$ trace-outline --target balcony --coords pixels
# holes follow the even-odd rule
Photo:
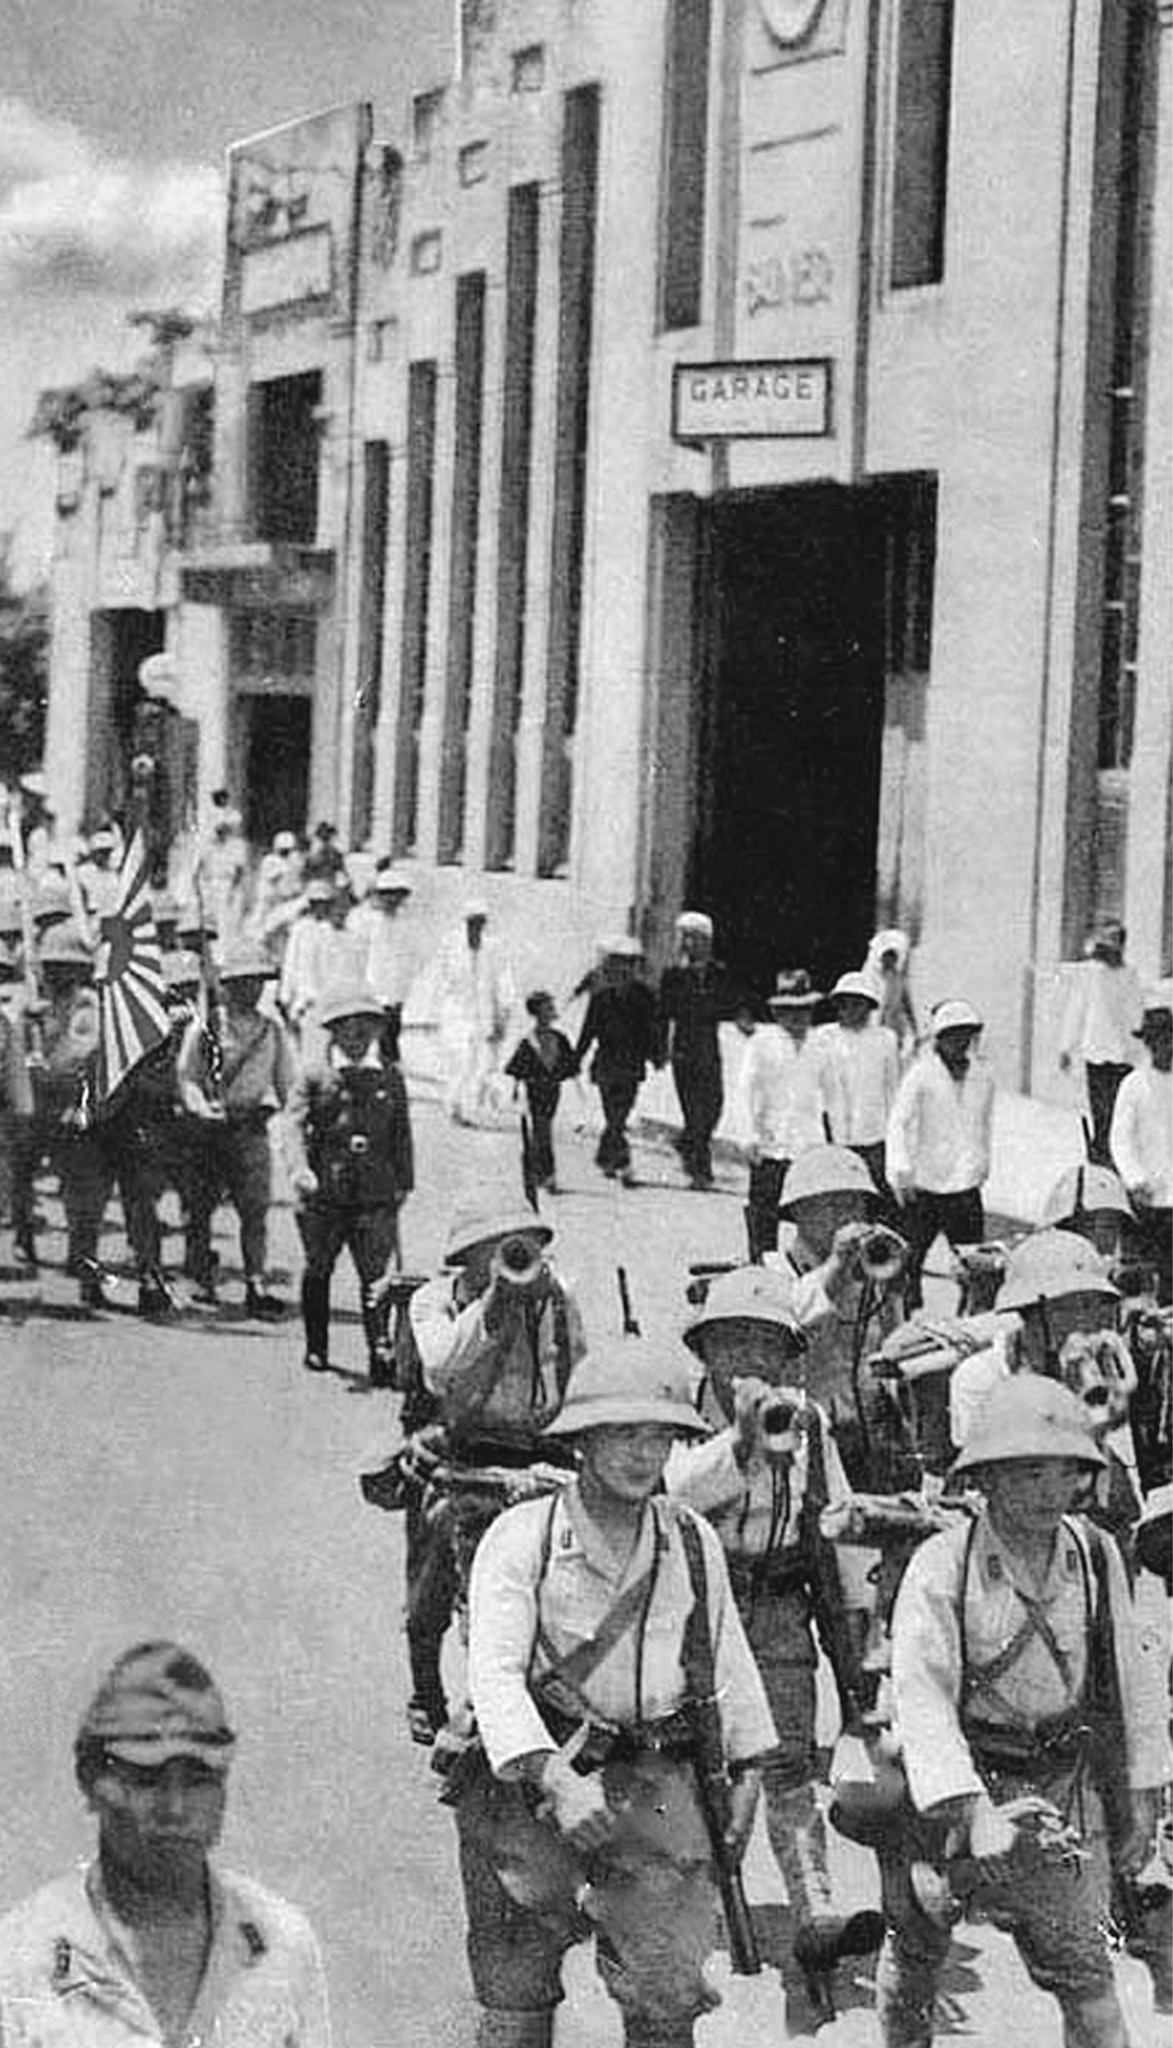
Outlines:
[[[209,521],[198,522],[176,560],[185,601],[240,607],[273,606],[305,610],[322,608],[332,602],[335,580],[335,550],[297,542],[258,539],[250,529]]]

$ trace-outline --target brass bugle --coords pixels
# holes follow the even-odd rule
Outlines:
[[[903,1270],[907,1260],[908,1249],[904,1239],[896,1232],[881,1224],[876,1224],[858,1242],[858,1259],[863,1274],[876,1285],[896,1279]]]
[[[524,1290],[535,1286],[544,1271],[545,1260],[541,1250],[535,1251],[532,1241],[519,1233],[502,1239],[493,1262],[495,1275],[515,1289]]]

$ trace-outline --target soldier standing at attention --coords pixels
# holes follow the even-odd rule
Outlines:
[[[1135,1872],[1145,1861],[1155,1834],[1160,1788],[1170,1777],[1166,1699],[1137,1642],[1125,1573],[1114,1544],[1071,1513],[1088,1471],[1104,1467],[1076,1396],[1047,1378],[1025,1373],[996,1387],[955,1469],[985,1495],[976,1519],[930,1538],[911,1556],[894,1609],[892,1681],[898,1733],[912,1803],[926,1832],[920,1853],[938,1862],[959,1854],[973,1859],[977,1903],[1011,1933],[1032,1979],[1059,2001],[1068,2048],[1128,2048],[1128,2033],[1115,1989],[1109,1940],[1111,1868]],[[885,2048],[924,2048],[932,2041],[935,1989],[950,1946],[949,1923],[920,1909],[911,1888],[906,1848],[881,1858],[888,1932],[877,1978],[878,2010]],[[1074,1830],[1078,1854],[1047,1848],[1044,1821]]]
[[[253,1881],[222,1870],[209,1860],[221,1830],[234,1741],[220,1693],[201,1662],[172,1642],[140,1644],[117,1659],[83,1718],[74,1749],[76,1781],[99,1830],[95,1860],[48,1884],[0,1920],[0,2037],[8,2048],[177,2048],[189,2043],[248,2044],[248,2048],[329,2048],[330,2032],[322,1957],[303,1914]]]
[[[377,1374],[386,1362],[386,1338],[381,1310],[371,1294],[397,1247],[399,1212],[413,1185],[413,1157],[407,1094],[399,1067],[385,1062],[379,1042],[384,1016],[382,1005],[364,984],[328,989],[316,1013],[327,1039],[325,1058],[299,1075],[288,1099],[289,1167],[306,1261],[301,1290],[306,1369],[319,1372],[329,1369],[330,1280],[341,1249],[348,1247],[360,1282],[364,1325],[371,1368]]]
[[[550,2048],[565,1949],[594,1934],[599,1973],[622,2014],[626,2048],[692,2048],[695,2020],[720,2001],[705,1972],[714,1932],[713,1864],[741,1858],[760,1790],[759,1764],[777,1741],[768,1703],[732,1599],[720,1544],[703,1520],[657,1491],[675,1439],[708,1433],[690,1402],[684,1362],[633,1343],[581,1361],[549,1437],[577,1444],[579,1471],[556,1495],[507,1509],[484,1535],[472,1565],[468,1680],[483,1752],[455,1802],[472,1976],[481,2011],[478,2048]],[[692,1706],[704,1698],[717,1712],[721,1745],[732,1783],[718,1833],[704,1809],[695,1766],[698,1727]]]
[[[246,1314],[264,1319],[281,1315],[281,1302],[266,1290],[268,1208],[271,1200],[272,1168],[268,1127],[271,1117],[285,1106],[294,1084],[294,1060],[282,1025],[258,1008],[267,980],[276,977],[276,967],[257,942],[244,941],[226,953],[218,972],[224,1002],[214,1066],[209,1039],[198,1018],[191,1021],[180,1049],[178,1068],[183,1105],[200,1123],[202,1143],[195,1184],[188,1257],[198,1274],[201,1299],[215,1300],[215,1277],[210,1244],[212,1214],[225,1191],[239,1216]]]
[[[701,1190],[713,1187],[712,1141],[723,1107],[723,1083],[718,1028],[722,1012],[722,973],[713,959],[713,922],[705,912],[686,911],[676,920],[679,948],[677,962],[665,971],[660,986],[660,1014],[683,1121],[678,1149],[691,1187]]]

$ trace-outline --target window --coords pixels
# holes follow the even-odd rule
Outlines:
[[[486,867],[505,868],[515,859],[517,738],[522,716],[534,384],[534,360],[539,253],[540,189],[536,183],[513,188],[509,193],[506,260],[506,297],[497,591],[497,638],[486,835]]]
[[[472,702],[483,401],[485,278],[483,271],[460,276],[456,289],[455,431],[452,482],[447,678],[441,770],[437,859],[445,863],[459,862],[463,852],[468,737]]]
[[[323,390],[320,371],[255,383],[249,392],[250,499],[253,531],[257,540],[313,545],[317,537],[320,426],[319,409]]]
[[[952,43],[953,0],[899,0],[890,276],[893,289],[939,284],[944,274],[945,234]]]
[[[658,293],[658,324],[662,330],[695,326],[701,318],[704,260],[710,24],[711,0],[672,0],[668,12],[661,175],[662,181]]]
[[[572,763],[579,694],[586,493],[600,105],[599,87],[587,84],[565,95],[561,159],[562,211],[559,251],[559,338],[555,406],[549,638],[547,652],[547,690],[539,819],[538,871],[543,877],[563,873],[569,860],[572,813]]]
[[[417,840],[420,750],[426,690],[435,457],[437,372],[434,361],[418,361],[409,367],[404,591],[400,643],[400,698],[396,752],[393,852],[400,858],[413,851]]]

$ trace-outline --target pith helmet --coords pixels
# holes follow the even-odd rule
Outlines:
[[[238,980],[265,979],[276,977],[277,967],[262,946],[246,941],[234,946],[226,951],[219,968],[219,977],[222,983]]]
[[[999,1312],[1028,1309],[1038,1303],[1078,1294],[1102,1294],[1106,1300],[1118,1300],[1118,1291],[1107,1276],[1106,1263],[1092,1245],[1071,1231],[1043,1230],[1025,1239],[1011,1255],[1008,1274],[999,1292],[996,1305]]]
[[[984,1028],[982,1019],[971,1005],[963,999],[946,999],[937,1003],[932,1009],[930,1021],[931,1035],[936,1038],[946,1031],[963,1030],[976,1033]]]
[[[330,1026],[346,1018],[359,1017],[381,1018],[385,1014],[384,1007],[368,984],[361,982],[340,984],[328,991],[316,1008],[316,1020],[324,1026]]]
[[[830,993],[832,1003],[843,997],[857,998],[864,1001],[872,1008],[879,1008],[880,1000],[873,983],[865,974],[859,971],[848,971],[839,976]]]
[[[76,925],[63,923],[47,933],[38,950],[38,961],[41,966],[68,966],[91,969],[93,965],[92,955]]]
[[[823,1145],[809,1148],[794,1160],[787,1172],[783,1186],[780,1213],[785,1216],[798,1201],[831,1193],[856,1193],[878,1200],[876,1187],[863,1161],[846,1147]]]
[[[235,1738],[227,1719],[223,1697],[203,1665],[189,1652],[172,1642],[159,1641],[136,1646],[119,1658],[101,1683],[81,1722],[76,1746],[97,1742],[115,1757],[137,1765],[159,1766],[176,1757],[195,1757],[218,1768],[226,1768]]]
[[[1046,1226],[1055,1226],[1077,1217],[1099,1212],[1112,1212],[1131,1219],[1132,1210],[1122,1182],[1110,1168],[1094,1164],[1081,1164],[1067,1169],[1052,1187],[1043,1206],[1041,1222]]]
[[[1075,1395],[1058,1382],[1034,1373],[1021,1373],[994,1386],[982,1408],[972,1435],[954,1464],[955,1472],[1019,1460],[1047,1458],[1072,1459],[1099,1468],[1107,1462],[1088,1431],[1086,1410]]]
[[[553,1228],[526,1206],[505,1204],[499,1207],[472,1205],[457,1210],[451,1221],[445,1253],[445,1264],[450,1266],[464,1264],[479,1247],[515,1235],[531,1236],[544,1245],[553,1240]]]
[[[546,1428],[544,1434],[570,1436],[599,1427],[660,1423],[686,1434],[706,1435],[711,1432],[691,1401],[687,1362],[642,1340],[628,1340],[583,1358],[573,1369],[565,1402],[558,1416]]]
[[[795,1349],[805,1349],[806,1341],[795,1312],[792,1289],[783,1274],[765,1267],[750,1266],[717,1276],[709,1288],[703,1305],[684,1332],[684,1342],[697,1354],[704,1356],[705,1333],[728,1322],[749,1321],[761,1323],[784,1332],[791,1340]]]

